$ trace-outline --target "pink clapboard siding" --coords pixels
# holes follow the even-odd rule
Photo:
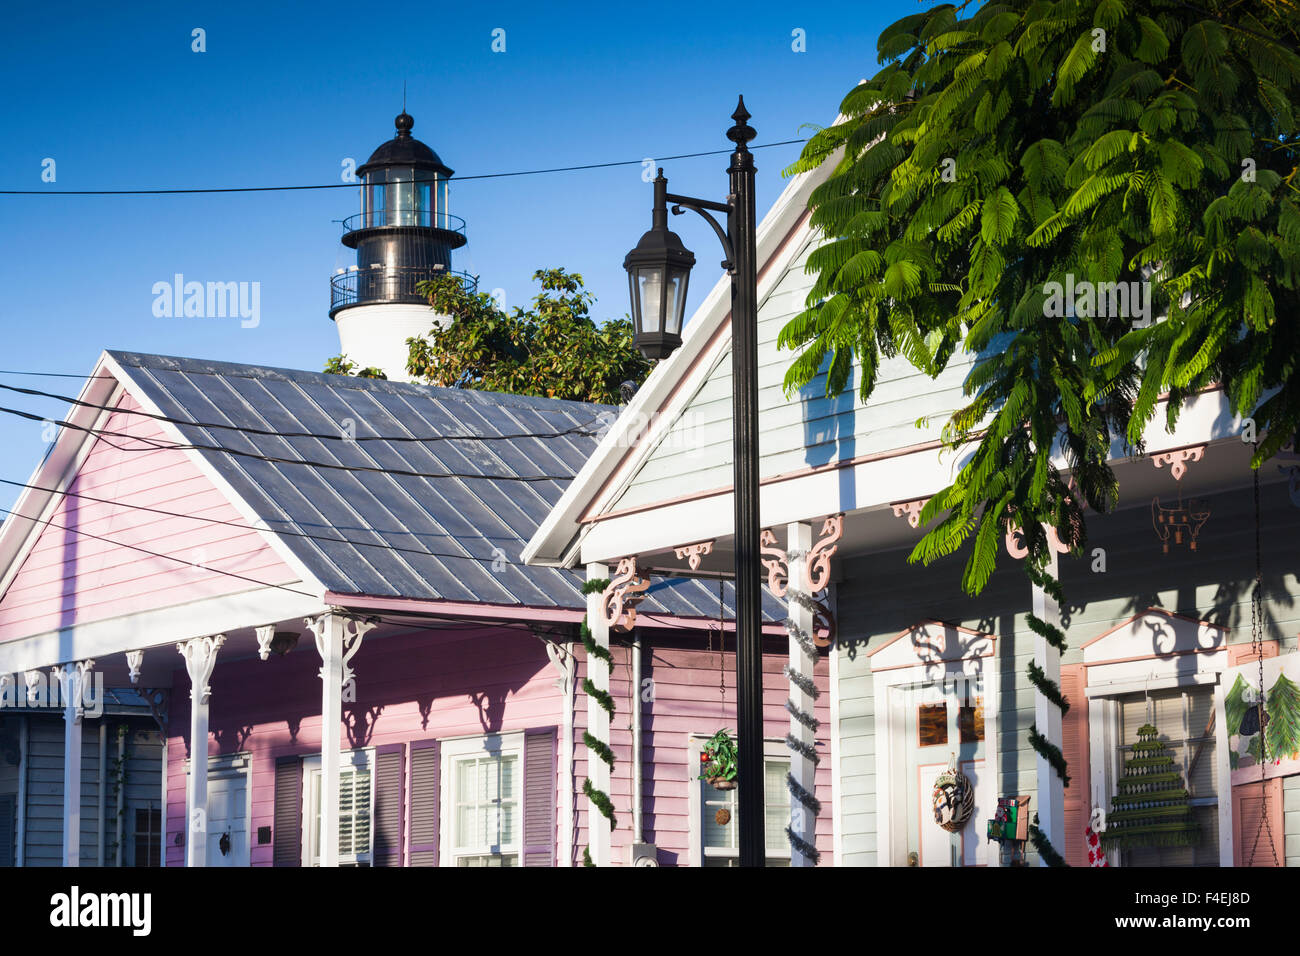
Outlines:
[[[68,496],[63,498],[0,601],[0,641],[252,589],[257,585],[228,575],[232,573],[270,584],[288,584],[299,576],[276,555],[257,531],[194,518],[247,524],[219,488],[210,482],[182,450],[149,448],[142,440],[168,440],[156,421],[129,413],[140,405],[125,392],[103,428],[131,438],[96,439],[68,490],[112,503]],[[146,554],[125,544],[175,557],[188,564]],[[175,518],[130,507],[143,506],[178,513]],[[212,571],[188,565],[201,564]]]
[[[734,637],[729,637],[723,660],[725,699],[720,695],[718,652],[705,649],[702,634],[695,648],[662,646],[651,637],[643,651],[642,681],[652,680],[653,700],[642,702],[644,841],[656,845],[661,866],[690,865],[690,788],[700,786],[697,767],[689,761],[691,735],[709,736],[719,729],[736,730]],[[614,646],[611,688],[616,707],[611,736],[616,760],[610,792],[618,824],[611,837],[613,862],[625,865],[632,841],[632,738],[629,728],[632,705],[629,648]],[[816,824],[817,844],[826,866],[832,863],[829,661],[824,655],[817,663],[813,679],[821,693],[814,712],[822,724],[816,738],[821,759],[816,773],[816,795],[824,806]],[[765,738],[784,740],[791,720],[785,708],[789,686],[781,668],[789,659],[782,642],[766,641],[763,668]],[[586,697],[581,691],[581,679],[586,676],[585,650],[579,645],[579,687],[575,718],[575,808],[577,812],[576,862],[587,842],[587,801],[580,788],[586,774],[587,752],[581,741],[586,724]]]
[[[505,732],[561,727],[563,702],[542,643],[530,633],[516,629],[486,627],[469,630],[427,631],[382,638],[367,636],[352,663],[356,676],[356,704],[344,703],[344,749],[388,745]],[[320,754],[321,663],[309,631],[292,652],[282,658],[218,661],[211,682],[209,756],[244,752],[251,754],[252,865],[271,866],[273,845],[256,846],[257,828],[274,826],[274,787],[276,758]],[[167,866],[184,866],[184,847],[176,842],[185,818],[185,762],[188,756],[189,684],[184,670],[176,671],[167,752]],[[409,816],[409,795],[406,791],[404,816]]]

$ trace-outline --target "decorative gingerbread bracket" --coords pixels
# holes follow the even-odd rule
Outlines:
[[[1186,472],[1189,463],[1200,462],[1204,456],[1206,445],[1202,444],[1173,450],[1152,455],[1153,464],[1158,469],[1167,464],[1170,466],[1170,472],[1175,481],[1180,481]]]
[[[673,549],[678,560],[687,560],[690,570],[698,570],[702,557],[712,553],[715,541],[709,540]]]
[[[775,597],[782,598],[786,595],[788,579],[787,558],[785,550],[777,547],[778,542],[774,533],[769,529],[764,529],[760,536],[760,561],[768,573],[768,586]]]
[[[930,499],[928,497],[892,503],[891,507],[895,517],[906,517],[909,526],[915,529],[919,527],[920,517],[921,512]]]
[[[614,576],[602,594],[602,604],[606,623],[611,629],[630,630],[635,626],[636,616],[636,606],[643,598],[650,585],[649,577],[641,576],[637,569],[637,558],[633,556],[620,559]]]
[[[830,561],[838,549],[837,543],[843,535],[843,513],[826,517],[821,530],[821,536],[810,552],[805,567],[804,583],[809,593],[820,592],[828,586],[831,578]]]
[[[1023,544],[1023,530],[1017,525],[1008,525],[1005,540],[1005,545],[1008,553],[1014,560],[1023,560],[1028,554],[1028,547]],[[1056,554],[1065,554],[1070,550],[1060,539],[1056,529],[1049,526],[1046,530],[1049,546]]]

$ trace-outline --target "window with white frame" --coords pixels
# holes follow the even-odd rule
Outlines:
[[[370,866],[372,862],[373,750],[360,750],[344,753],[341,758],[339,776],[339,840],[338,857],[340,866]],[[321,782],[320,759],[317,755],[304,761],[304,822],[303,861],[305,866],[319,866],[321,838]]]
[[[1194,818],[1200,827],[1200,838],[1194,846],[1153,847],[1124,850],[1120,852],[1120,864],[1127,866],[1217,866],[1220,862],[1218,827],[1218,767],[1214,721],[1213,685],[1194,685],[1125,695],[1117,699],[1118,744],[1115,764],[1116,772],[1122,775],[1125,761],[1133,757],[1133,745],[1138,742],[1137,730],[1146,723],[1154,724],[1185,784]]]
[[[444,866],[469,867],[517,866],[521,864],[523,741],[522,733],[445,741],[443,746],[443,832],[441,861]]]
[[[717,790],[706,779],[692,780],[697,795],[699,811],[693,815],[692,834],[700,851],[700,863],[706,867],[730,867],[738,865],[738,788],[728,791]],[[789,769],[789,757],[780,741],[765,741],[764,787],[766,866],[788,866],[790,861],[789,845],[785,830],[790,818],[790,797],[785,777]],[[702,741],[693,739],[691,767],[698,767]]]

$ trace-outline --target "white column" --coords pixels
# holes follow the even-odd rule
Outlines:
[[[811,607],[795,599],[795,593],[805,594],[805,571],[813,540],[812,527],[809,523],[791,523],[788,527],[787,553],[788,557],[788,619],[803,633],[812,635],[815,621]],[[790,772],[797,784],[810,794],[815,794],[815,763],[805,755],[790,748]],[[790,828],[796,836],[812,845],[816,844],[815,831],[816,821],[812,814],[791,797]],[[812,678],[816,659],[806,653],[794,637],[789,637],[788,664],[791,671]],[[815,713],[815,699],[792,682],[788,682],[789,697],[797,709],[810,714]],[[814,730],[801,723],[791,715],[789,734],[808,747],[815,747],[816,737]],[[791,867],[810,867],[815,865],[811,859],[792,848]]]
[[[224,642],[224,634],[211,637],[197,638],[175,645],[184,660],[191,683],[190,770],[187,792],[187,810],[186,867],[206,867],[207,847],[207,788],[209,703],[210,693],[209,680],[214,669],[218,650]]]
[[[52,671],[50,693],[58,685],[63,696],[65,729],[63,796],[63,866],[78,867],[80,851],[81,769],[82,746],[83,688],[95,663],[92,659],[64,665],[61,670],[57,668]]]
[[[591,861],[597,866],[608,866],[611,862],[611,828],[608,820],[592,802],[588,799],[588,843]],[[587,596],[587,620],[595,645],[609,650],[609,627],[606,622],[602,594],[598,592]],[[593,696],[587,694],[587,731],[594,737],[607,743],[610,739],[610,717]],[[587,775],[594,787],[606,794],[610,794],[611,782],[610,767],[596,754],[588,749],[587,760]],[[607,663],[587,654],[587,675],[597,690],[608,693],[610,681],[610,671]],[[590,563],[587,567],[587,580],[608,579],[610,570],[606,564]]]
[[[318,855],[320,867],[337,867],[339,863],[339,809],[340,765],[342,746],[342,698],[344,686],[354,679],[349,662],[359,648],[362,636],[375,624],[351,620],[335,611],[305,620],[315,637],[318,651],[323,659],[319,674],[322,681],[322,707],[320,793],[321,822]]]
[[[574,753],[574,658],[566,646],[543,639],[548,657],[558,674],[555,684],[560,693],[564,709],[559,746],[559,804],[560,810],[559,851],[557,855],[557,867],[572,867],[574,831],[574,777],[573,773]]]
[[[1064,785],[1060,777],[1047,759],[1035,751],[1035,762],[1038,796],[1039,829],[1049,840],[1058,853],[1064,854],[1066,843],[1064,827]],[[1060,708],[1035,689],[1035,724],[1040,734],[1057,748],[1063,748],[1062,715]],[[1034,633],[1034,661],[1042,670],[1046,678],[1059,686],[1060,678],[1060,652],[1042,636]],[[1059,628],[1061,619],[1059,604],[1038,585],[1033,585],[1033,613],[1050,626]],[[1058,574],[1057,555],[1053,549],[1046,571],[1055,579]],[[1072,701],[1073,706],[1085,706],[1083,701]],[[1075,785],[1084,785],[1081,780]],[[1040,859],[1040,865],[1047,864]]]

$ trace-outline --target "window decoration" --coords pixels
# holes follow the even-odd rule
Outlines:
[[[699,831],[703,867],[729,867],[738,865],[737,790],[717,791],[702,778],[694,785],[700,788],[699,811],[692,826]],[[777,755],[779,751],[773,747],[766,751],[762,778],[764,787],[766,866],[789,866],[789,851],[785,831],[790,805],[785,779],[788,762]]]
[[[1194,817],[1184,779],[1166,743],[1158,739],[1158,729],[1148,722],[1137,730],[1138,742],[1132,745],[1132,755],[1125,763],[1125,772],[1112,799],[1112,809],[1107,815],[1107,827],[1101,838],[1104,849],[1119,848],[1193,846],[1200,840],[1200,828]]]
[[[728,791],[735,789],[738,770],[738,749],[728,731],[724,729],[717,732],[705,743],[701,752],[701,767],[700,778],[706,780],[717,790]],[[726,820],[720,820],[720,824],[725,824]]]

